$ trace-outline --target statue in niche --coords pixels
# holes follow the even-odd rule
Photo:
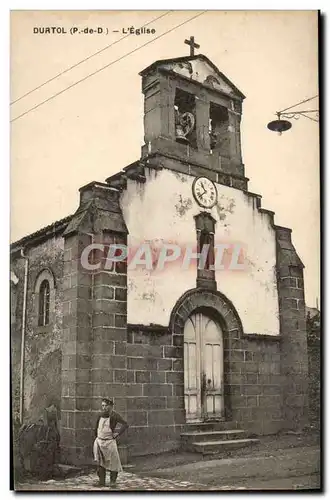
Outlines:
[[[185,144],[189,143],[187,136],[193,131],[195,124],[195,118],[192,112],[180,112],[177,105],[175,108],[175,119],[176,141]]]
[[[187,69],[190,75],[194,74],[193,73],[193,71],[192,64],[190,62],[186,62],[184,63],[179,63],[179,67],[182,68]]]
[[[220,83],[217,78],[212,75],[208,75],[204,82],[205,83],[208,85],[209,85],[214,88],[215,85],[219,85],[220,87]]]

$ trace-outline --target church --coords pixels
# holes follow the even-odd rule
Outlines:
[[[262,207],[261,195],[250,192],[241,153],[241,123],[244,95],[205,55],[195,53],[196,45],[192,36],[188,42],[191,55],[153,62],[140,73],[144,98],[144,141],[140,158],[103,182],[93,181],[79,189],[79,204],[75,213],[11,244],[11,320],[12,410],[22,423],[35,419],[46,406],[55,405],[58,409],[62,459],[67,464],[90,464],[94,427],[102,396],[112,398],[117,412],[126,418],[130,427],[119,443],[123,461],[136,456],[178,449],[185,444],[195,451],[221,448],[225,439],[232,442],[231,436],[247,438],[304,428],[308,418],[308,368],[303,271],[304,267],[291,241],[291,229],[274,224],[274,212]],[[148,248],[155,261],[161,253],[164,266],[148,265]],[[118,258],[121,249],[127,248],[125,258]],[[111,261],[107,252],[116,248]]]

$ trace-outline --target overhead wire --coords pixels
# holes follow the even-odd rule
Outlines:
[[[296,104],[284,109],[279,112],[282,113],[295,107],[299,105],[314,99],[319,96],[317,95],[315,96],[314,96],[310,98],[304,100]]]
[[[144,47],[152,43],[175,30],[197,18],[204,14],[207,11],[203,11],[196,15],[168,30],[138,47],[120,57],[86,76],[60,91],[34,106],[11,120],[13,122],[35,110],[55,98],[88,79],[88,78],[92,77],[116,63],[122,60],[132,54],[140,50]]]
[[[19,101],[25,97],[38,90],[47,84],[53,81],[64,74],[68,72],[101,53],[118,43],[130,36],[130,33],[119,39],[110,44],[85,58],[69,67],[54,76],[36,87],[27,92],[10,103],[12,105]],[[142,26],[141,28],[145,27],[154,22],[164,17],[174,11],[169,11],[159,16],[158,16]]]

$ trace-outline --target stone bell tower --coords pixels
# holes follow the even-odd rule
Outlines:
[[[145,97],[144,108],[144,136],[145,144],[142,148],[142,157],[151,156],[162,157],[161,163],[176,170],[186,171],[183,165],[189,165],[193,168],[197,167],[218,173],[217,182],[241,189],[246,189],[247,180],[244,174],[241,151],[240,129],[243,95],[217,68],[205,55],[194,55],[194,41],[192,36],[190,41],[186,41],[191,47],[191,55],[174,59],[156,61],[140,73],[142,77],[142,90]],[[196,174],[203,173],[199,170]]]

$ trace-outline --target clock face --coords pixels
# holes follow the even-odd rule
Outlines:
[[[212,208],[217,202],[217,190],[215,185],[212,181],[205,177],[200,177],[195,179],[192,188],[194,197],[198,204],[203,207],[208,208]]]

